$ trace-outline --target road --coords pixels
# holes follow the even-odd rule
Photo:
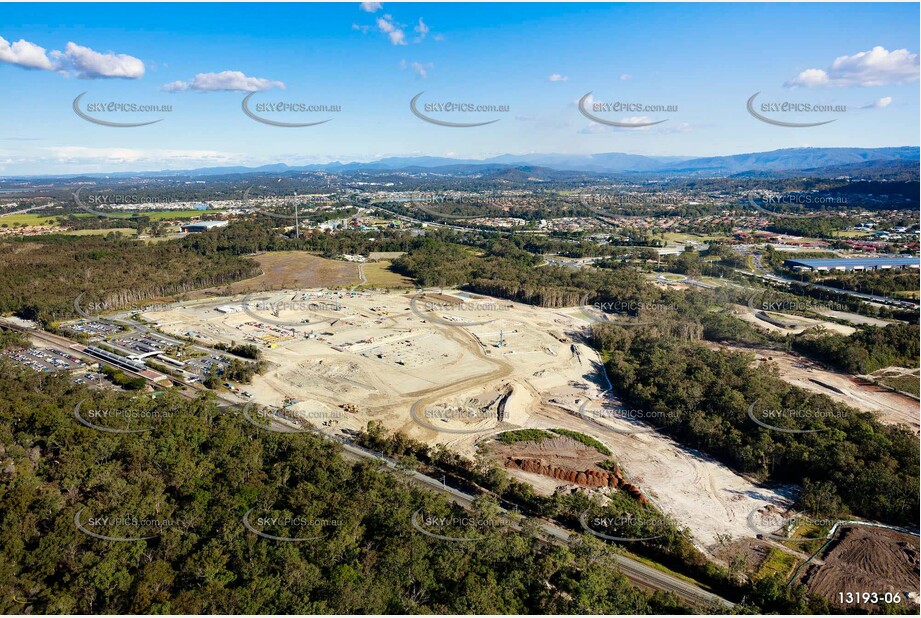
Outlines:
[[[50,204],[44,204],[23,209],[11,212],[4,213],[0,214],[0,218],[8,216],[23,214],[27,213],[34,210],[48,208],[54,206],[53,202]],[[49,218],[53,218],[57,215],[49,215]]]
[[[617,556],[617,563],[624,575],[634,583],[644,588],[671,592],[686,602],[704,608],[719,605],[728,608],[734,607],[732,603],[689,582],[656,569],[626,556]],[[328,434],[317,430],[312,433],[336,442],[349,455],[355,458],[381,461],[387,468],[398,469],[398,462],[378,452],[365,448],[342,436]],[[445,484],[441,481],[416,471],[406,473],[413,482],[447,495],[456,503],[465,508],[472,508],[475,497]],[[554,523],[539,519],[539,528],[548,540],[566,544],[572,543],[571,537],[574,532]],[[72,341],[43,331],[24,329],[14,325],[4,325],[56,345],[68,348]],[[218,392],[217,398],[226,405],[239,407],[240,402]],[[181,395],[190,399],[196,397],[201,393],[176,390]],[[293,431],[290,427],[277,421],[273,424],[280,430]],[[502,513],[507,514],[509,510],[499,507]],[[512,524],[513,529],[521,529],[516,525]]]
[[[701,608],[710,608],[717,606],[732,608],[734,604],[691,583],[626,556],[617,556],[618,567],[630,581],[639,586],[649,589],[671,592],[686,602]],[[317,430],[309,432],[338,443],[347,455],[355,459],[365,459],[378,461],[391,470],[399,470],[399,463],[381,453],[366,448],[343,436],[330,434]],[[445,494],[463,508],[471,508],[475,500],[474,496],[447,485],[440,480],[416,471],[403,471],[410,480],[429,489]],[[538,520],[538,526],[547,541],[570,545],[575,542],[571,537],[577,533],[557,524],[544,520]],[[276,431],[287,432],[299,431],[279,421],[274,421],[273,425]],[[510,512],[506,509],[499,507],[503,515]],[[511,527],[520,531],[520,526],[512,523]],[[226,403],[237,405],[229,400],[223,399]]]
[[[645,588],[670,592],[687,602],[699,607],[708,608],[717,605],[729,608],[733,607],[732,603],[689,582],[656,569],[626,556],[618,556],[618,565],[625,576],[637,585]],[[317,430],[312,432],[338,443],[347,454],[353,457],[379,461],[391,469],[396,469],[399,463],[382,454],[365,448],[343,436],[328,434]],[[463,508],[471,508],[475,497],[445,484],[438,480],[413,470],[408,477],[416,483],[446,494]],[[550,521],[539,520],[539,528],[549,541],[571,544],[570,536],[576,533]],[[498,366],[497,371],[488,377],[493,378],[510,370],[509,366],[503,361],[486,357],[475,343],[462,340],[460,333],[455,333],[447,326],[446,331],[459,342],[480,356]],[[164,337],[162,333],[145,325],[129,320],[122,317],[96,318],[102,321],[131,327],[146,334]],[[28,330],[29,334],[59,345],[74,343],[67,339],[39,331]],[[241,406],[241,401],[224,393],[214,393],[223,404],[237,407]],[[205,389],[177,390],[181,396],[191,399],[196,397]],[[272,424],[277,428],[293,431],[291,427],[277,421]],[[482,380],[481,375],[469,380]],[[204,346],[200,349],[217,352]],[[450,390],[458,385],[454,384],[446,388]],[[501,509],[503,513],[508,513],[507,509]]]
[[[546,231],[538,230],[509,230],[491,229],[472,227],[468,227],[421,220],[394,212],[383,207],[378,204],[370,204],[369,206],[387,213],[402,220],[414,223],[422,224],[427,226],[445,228],[460,231],[469,231],[485,233],[509,233],[513,231],[516,233],[535,234],[546,234]]]
[[[741,269],[735,269],[743,273],[756,276],[766,280],[785,285],[794,283],[833,293],[845,295],[861,299],[867,302],[872,302],[909,309],[917,309],[919,305],[906,301],[892,298],[837,288],[814,283],[806,282],[774,274],[765,269],[762,263],[762,256],[758,253],[752,253],[755,273]]]
[[[699,607],[711,607],[715,604],[730,608],[733,604],[689,582],[656,569],[626,556],[618,556],[618,563],[625,576],[637,585],[650,589],[672,592],[684,601]],[[475,341],[465,340],[469,335],[464,329],[451,326],[444,326],[446,334],[477,356],[497,366],[496,370],[487,377],[493,379],[507,375],[512,368],[504,361],[486,356]],[[365,448],[343,436],[316,431],[315,433],[336,442],[352,457],[382,461],[388,468],[397,469],[398,463],[380,453]],[[409,476],[413,481],[428,488],[447,494],[451,499],[464,508],[470,508],[475,497],[446,485],[439,480],[415,471]],[[569,544],[573,532],[557,524],[540,519],[539,527],[548,540]],[[145,325],[128,320],[122,315],[101,320],[134,328],[145,333],[162,337],[162,333]],[[223,393],[217,393],[218,399],[227,405],[241,406],[240,400]],[[453,384],[437,389],[440,395],[458,388],[460,384]],[[476,376],[461,382],[466,386],[468,382],[480,382],[485,376]],[[197,396],[197,392],[179,391],[184,397],[191,398]],[[290,426],[276,421],[275,427],[291,430]],[[431,397],[432,393],[422,392],[416,394],[422,397]],[[195,346],[211,352],[218,352],[204,346]],[[418,412],[417,406],[426,402],[421,399],[414,408],[414,412]],[[364,274],[359,266],[361,278]]]

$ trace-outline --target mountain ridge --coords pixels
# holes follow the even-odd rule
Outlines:
[[[336,162],[294,166],[278,163],[252,167],[242,166],[229,166],[157,171],[11,176],[5,178],[97,176],[121,177],[130,176],[150,177],[165,176],[210,176],[236,174],[322,171],[331,173],[368,171],[373,172],[411,170],[417,171],[481,166],[487,168],[498,166],[514,167],[531,166],[559,171],[609,174],[654,173],[681,175],[710,175],[727,176],[747,172],[784,172],[798,170],[814,172],[819,169],[857,167],[861,164],[892,161],[899,162],[919,160],[919,147],[902,146],[898,147],[868,148],[840,147],[832,148],[813,147],[780,149],[769,151],[704,157],[652,156],[614,152],[579,155],[542,153],[519,155],[505,154],[483,159],[463,159],[428,156],[404,157],[387,157],[367,162]]]

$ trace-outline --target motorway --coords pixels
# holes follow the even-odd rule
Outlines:
[[[753,272],[740,269],[735,270],[773,282],[788,285],[794,283],[833,293],[845,295],[860,299],[866,302],[871,302],[908,309],[918,309],[918,305],[907,301],[888,297],[842,289],[798,280],[774,274],[765,269],[762,263],[762,255],[758,253],[752,253],[754,266],[757,272]]]
[[[734,607],[733,603],[703,589],[697,585],[654,568],[630,557],[619,555],[617,561],[619,568],[630,581],[643,588],[670,592],[686,602],[703,609],[718,607],[729,609]],[[381,453],[366,448],[343,436],[329,434],[318,430],[309,431],[338,443],[347,455],[354,459],[368,459],[378,461],[391,470],[399,469],[399,463]],[[447,495],[457,504],[468,509],[472,507],[475,496],[449,486],[437,479],[416,471],[405,471],[406,477],[418,484]],[[551,542],[570,544],[575,542],[571,535],[577,534],[555,523],[539,519],[538,527],[546,539]],[[273,431],[299,433],[304,430],[296,430],[278,421],[273,421]],[[520,525],[509,523],[513,529],[520,530]],[[509,510],[499,507],[501,514],[508,514]],[[225,399],[225,403],[232,403]]]
[[[425,226],[436,227],[461,231],[469,231],[485,233],[508,233],[512,232],[530,234],[545,234],[548,232],[541,230],[521,230],[515,229],[509,230],[493,229],[489,229],[474,227],[468,227],[421,220],[394,212],[383,207],[375,203],[371,203],[367,207],[377,209],[387,213],[394,217],[408,222],[421,224]]]
[[[625,576],[635,584],[648,589],[670,592],[686,602],[701,608],[725,607],[732,608],[732,603],[689,582],[626,556],[617,556],[618,565]],[[337,442],[348,456],[379,461],[388,468],[397,470],[399,463],[381,453],[367,449],[343,436],[330,434],[315,430],[311,432]],[[464,508],[471,508],[475,497],[445,484],[441,481],[413,470],[407,475],[413,482],[448,495],[453,501]],[[545,520],[538,520],[540,530],[548,541],[568,544],[575,542],[570,538],[575,532]],[[27,329],[9,324],[4,325],[55,345],[70,349],[73,341],[44,331]],[[155,334],[159,337],[164,335],[146,326],[123,318],[97,318],[110,323],[132,327],[147,334]],[[242,402],[223,393],[214,393],[223,404],[239,408]],[[177,389],[179,394],[192,400],[206,390],[200,387],[191,390]],[[275,431],[292,431],[292,427],[274,420]],[[218,352],[202,345],[203,350]],[[509,512],[499,507],[504,514]],[[162,386],[153,384],[157,389]]]

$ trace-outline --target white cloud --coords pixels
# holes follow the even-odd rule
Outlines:
[[[568,77],[562,75],[558,73],[554,73],[549,76],[548,79],[551,82],[563,82],[568,81]]]
[[[414,61],[408,64],[406,60],[401,60],[400,65],[400,70],[405,70],[409,68],[412,68],[419,78],[424,79],[428,77],[428,72],[434,67],[434,63],[425,63],[425,64]]]
[[[588,125],[579,130],[579,134],[600,134],[607,133],[611,132],[611,127],[600,124],[591,121]]]
[[[400,29],[389,32],[388,35],[390,42],[394,45],[406,45],[405,36],[404,32]]]
[[[139,79],[145,74],[145,66],[142,60],[126,54],[117,54],[113,52],[101,53],[73,42],[68,42],[64,51],[55,50],[48,53],[39,45],[23,40],[11,44],[0,36],[0,61],[31,69],[53,71],[85,79],[110,78]]]
[[[202,91],[223,91],[254,92],[267,90],[275,87],[285,89],[284,82],[268,80],[264,78],[250,77],[239,71],[224,71],[217,73],[199,73],[191,81],[177,81],[166,84],[161,89],[167,92],[172,92],[189,90]]]
[[[672,123],[673,122],[651,125],[646,123],[658,122],[662,118],[654,119],[648,116],[632,116],[621,118],[617,122],[633,124],[644,124],[648,126],[624,127],[613,127],[593,122],[579,130],[579,134],[600,134],[611,133],[628,134],[634,132],[642,132],[657,135],[668,135],[689,133],[693,131],[693,126],[686,122]]]
[[[378,2],[360,2],[360,8],[361,10],[369,13],[373,13],[383,8],[382,3]]]
[[[371,29],[371,26],[365,25],[361,25],[354,23],[352,25],[352,30],[360,31],[364,34],[368,33]]]
[[[72,42],[68,42],[63,53],[59,52],[52,52],[52,56],[57,59],[62,69],[70,69],[74,71],[77,77],[85,79],[106,78],[140,79],[145,73],[144,63],[139,59],[126,54],[117,54],[113,52],[100,53]]]
[[[888,107],[892,103],[893,99],[892,97],[883,97],[871,103],[862,107],[862,109],[882,109]]]
[[[11,44],[2,37],[0,37],[0,62],[8,63],[30,69],[49,70],[53,70],[53,65],[45,53],[45,49],[38,45],[22,39]]]
[[[94,163],[116,164],[146,162],[208,162],[212,163],[230,161],[231,157],[224,153],[208,150],[154,149],[149,150],[125,148],[105,148],[74,146],[57,146],[41,149],[49,154],[50,158],[59,162],[70,164],[77,163],[81,164]]]
[[[426,36],[430,32],[430,28],[426,25],[420,16],[417,26],[415,26],[414,30],[418,35],[416,42],[421,42]]]
[[[647,124],[657,122],[661,119],[654,119],[648,116],[632,116],[620,119],[619,122],[635,125],[640,124]],[[651,128],[651,126],[644,126],[640,127],[634,127],[629,129],[633,131],[640,130],[647,130]]]
[[[632,75],[625,73],[620,75],[619,79],[622,81],[627,81],[632,79]]]
[[[891,52],[880,46],[876,46],[872,50],[838,57],[827,70],[811,68],[803,71],[794,78],[785,83],[785,87],[812,87],[823,86],[836,87],[863,86],[868,87],[909,82],[919,79],[919,55],[910,53],[907,49],[895,50]]]
[[[670,123],[659,125],[657,126],[659,127],[655,132],[662,134],[689,133],[693,131],[692,125],[686,122],[682,122],[678,123]]]
[[[388,35],[390,42],[394,45],[406,45],[405,36],[405,32],[393,22],[391,15],[385,15],[382,17],[377,19],[377,25],[380,31]]]
[[[428,70],[430,70],[434,67],[433,63],[422,64],[414,61],[411,65],[412,68],[420,78],[424,79],[428,77]]]

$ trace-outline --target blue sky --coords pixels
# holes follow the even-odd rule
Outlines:
[[[622,153],[703,156],[807,146],[886,146],[919,145],[918,4],[508,4],[342,3],[315,5],[251,4],[3,4],[0,18],[0,175],[168,169],[221,165],[297,164],[420,155],[480,158],[507,153]],[[89,114],[116,123],[164,119],[150,126],[124,128],[103,127],[80,118],[71,109],[75,96],[88,92],[80,104],[112,102],[172,106],[172,112]],[[500,121],[482,127],[450,128],[424,122],[410,112],[409,100],[424,90],[420,105],[447,102],[508,106],[508,112],[428,113],[429,117],[456,122]],[[251,107],[270,102],[342,106],[339,112],[264,112],[261,117],[287,122],[332,121],[313,127],[282,128],[253,121],[241,111],[241,100],[252,91]],[[766,117],[789,122],[836,122],[809,128],[780,127],[754,119],[746,110],[746,100],[760,91],[756,104]],[[677,112],[605,111],[593,105],[609,102],[677,106]],[[667,119],[651,127],[619,128],[591,121],[580,112],[576,101],[591,91],[585,107],[607,120],[637,124]],[[787,102],[840,106],[828,112],[787,112],[759,106]]]

